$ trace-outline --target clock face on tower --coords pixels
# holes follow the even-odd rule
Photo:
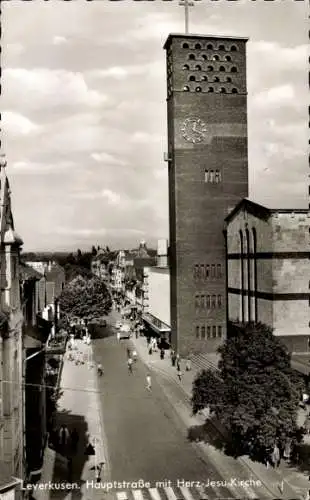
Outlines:
[[[207,128],[205,122],[199,118],[193,118],[186,118],[181,126],[182,135],[185,140],[194,144],[199,143],[204,139]]]

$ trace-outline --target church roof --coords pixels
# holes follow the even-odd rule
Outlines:
[[[226,222],[229,222],[243,209],[257,217],[265,220],[269,218],[272,214],[281,213],[294,213],[299,214],[297,213],[308,214],[310,209],[294,208],[268,208],[253,201],[248,198],[243,198],[231,211],[225,219]]]
[[[217,40],[243,41],[247,42],[248,41],[247,37],[226,36],[214,35],[199,34],[195,34],[187,33],[189,34],[181,33],[173,33],[169,34],[163,48],[166,49],[171,44],[172,38],[183,38],[188,40],[189,39],[199,39],[210,40],[219,39]]]

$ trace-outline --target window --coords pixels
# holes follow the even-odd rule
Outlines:
[[[225,61],[230,62],[231,61],[231,57],[229,56],[225,56]]]
[[[214,70],[213,66],[209,65],[207,68],[207,72],[208,71],[212,72]]]
[[[201,79],[203,81],[208,81],[208,79],[206,75],[203,75]]]
[[[219,295],[218,294],[217,301],[218,308],[221,308],[222,306],[222,297],[223,296]]]
[[[201,44],[200,43],[196,43],[195,45],[195,49],[200,50],[201,48]]]
[[[196,326],[196,338],[199,338],[200,334],[199,336],[199,326]]]
[[[234,66],[233,66],[230,71],[233,73],[236,73],[237,72],[237,68]]]
[[[205,181],[206,183],[209,182],[209,170],[205,170]]]
[[[221,278],[222,275],[221,264],[217,264],[217,278]]]
[[[205,275],[205,268],[204,264],[201,264],[200,267],[200,271],[199,278],[204,279]]]
[[[196,76],[192,75],[189,77],[189,81],[195,81],[195,77]]]
[[[206,54],[202,54],[202,56],[201,56],[203,60],[207,61],[206,60],[208,59]]]
[[[183,65],[183,68],[181,69],[185,70],[189,70],[190,69],[188,64]]]
[[[215,183],[217,183],[221,182],[221,174],[219,170],[216,170],[215,173]]]
[[[199,277],[199,266],[197,265],[195,265],[194,270],[194,279],[198,279]]]
[[[213,326],[212,327],[212,337],[215,338],[216,338],[217,329],[215,325]]]
[[[205,336],[205,326],[202,326],[201,329],[201,338],[203,338],[204,340]]]
[[[221,338],[222,336],[222,326],[218,326],[218,337]]]
[[[212,170],[210,170],[209,181],[209,182],[213,183],[214,181],[214,171]]]
[[[215,276],[215,266],[213,263],[211,266],[211,278],[214,278]]]
[[[200,304],[201,308],[205,309],[205,295],[201,295],[200,302]]]
[[[220,82],[220,78],[216,76],[217,77],[214,77],[213,81],[216,82]]]
[[[213,87],[209,87],[208,90],[209,93],[213,93],[214,92],[214,88]]]
[[[208,50],[213,50],[213,45],[212,44],[208,44],[207,47]]]
[[[237,94],[238,92],[236,88],[233,88],[232,91],[233,94]]]
[[[207,338],[211,338],[211,327],[209,326],[207,326]]]
[[[189,54],[188,59],[191,60],[195,60],[196,59],[194,54]]]
[[[199,86],[197,87],[196,87],[195,91],[197,92],[201,92],[202,90],[203,89]]]
[[[188,43],[183,43],[182,47],[185,49],[188,49],[189,47]]]
[[[199,65],[196,65],[195,68],[195,70],[201,71],[202,69],[203,68]]]
[[[234,52],[237,51],[237,47],[234,45],[232,45],[230,49],[230,51]]]
[[[211,297],[212,296],[208,295],[206,297],[206,308],[209,309],[211,308]]]
[[[212,295],[212,297],[211,308],[214,309],[216,308],[216,295]]]
[[[223,45],[219,45],[219,50],[223,51],[224,49],[225,51],[225,46]]]
[[[184,91],[188,92],[190,90],[188,86],[184,86],[183,88],[183,92]]]
[[[197,294],[196,296],[195,294],[195,307],[196,309],[200,308],[201,304],[200,297],[201,296]]]
[[[226,81],[227,83],[231,83],[232,81],[231,77],[226,77]]]
[[[222,87],[221,89],[220,87],[220,93],[226,93],[226,89]]]
[[[210,265],[208,264],[206,265],[206,269],[205,273],[206,279],[208,279],[210,275]]]
[[[225,67],[224,66],[220,66],[219,71],[221,72],[225,72]]]
[[[212,61],[219,61],[219,56],[218,55],[214,55],[212,58]]]

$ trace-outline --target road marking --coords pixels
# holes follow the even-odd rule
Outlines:
[[[196,490],[198,491],[199,497],[202,500],[209,500],[209,498],[207,494],[202,486],[195,486]]]
[[[158,488],[149,488],[149,491],[152,498],[152,500],[162,500],[160,495],[157,489]]]
[[[133,489],[132,492],[134,499],[135,500],[144,500],[144,498],[141,490],[139,490]]]
[[[187,487],[181,486],[179,487],[182,493],[185,500],[195,500],[194,498]]]
[[[116,495],[118,499],[119,500],[128,500],[128,497],[126,492],[117,492]]]
[[[177,497],[174,492],[172,488],[170,487],[165,487],[164,490],[168,499],[169,500],[178,500]]]

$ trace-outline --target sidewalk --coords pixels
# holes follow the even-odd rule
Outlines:
[[[271,468],[267,469],[264,465],[254,462],[245,456],[235,459],[226,455],[221,451],[210,445],[205,448],[208,455],[212,455],[212,459],[222,468],[226,476],[231,473],[231,477],[236,477],[239,473],[240,475],[259,479],[268,491],[271,498],[286,498],[293,499],[304,498],[307,492],[310,487],[309,476],[290,467],[282,461],[280,468],[276,470]],[[147,338],[143,337],[136,338],[134,334],[131,339],[136,348],[141,359],[152,369],[179,386],[183,390],[184,398],[188,406],[188,411],[191,415],[190,401],[193,381],[197,373],[201,370],[201,366],[197,367],[192,362],[192,369],[189,373],[185,371],[185,361],[181,359],[182,382],[179,381],[176,368],[172,366],[169,351],[166,351],[165,359],[161,360],[158,351],[149,356],[146,339]],[[283,493],[281,496],[279,486],[283,483]]]
[[[96,482],[96,475],[95,466],[104,462],[101,474],[101,481],[109,479],[109,464],[105,452],[103,440],[104,436],[101,414],[101,405],[99,396],[97,372],[95,366],[88,362],[84,364],[76,365],[74,361],[68,361],[68,349],[65,355],[60,388],[62,394],[58,404],[58,409],[56,417],[56,429],[63,424],[67,425],[69,431],[75,427],[79,434],[79,438],[77,454],[72,457],[72,474],[71,479],[68,473],[68,464],[65,458],[47,446],[45,452],[43,468],[41,478],[33,493],[35,500],[47,500],[51,498],[63,499],[76,498],[88,500],[102,498],[102,493],[90,486],[86,487],[86,482]],[[79,351],[85,359],[92,361],[92,346],[88,346],[81,341],[77,340],[74,355]],[[67,488],[56,493],[50,483],[63,484],[68,482],[77,485],[72,492]],[[94,445],[96,454],[92,456],[84,455],[88,441]]]

